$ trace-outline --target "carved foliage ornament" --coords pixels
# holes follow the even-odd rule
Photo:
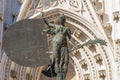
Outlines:
[[[78,2],[75,0],[70,0],[70,5],[74,7],[78,8],[79,6]]]
[[[82,10],[83,10],[83,5],[81,1],[78,2],[77,0],[69,0],[69,4],[71,9],[73,9],[73,10],[78,12]]]
[[[59,1],[62,5],[63,2],[66,2],[66,0],[58,0],[58,3]]]
[[[119,11],[115,11],[114,13],[113,11],[113,20],[117,22],[119,21],[120,17],[120,12]]]

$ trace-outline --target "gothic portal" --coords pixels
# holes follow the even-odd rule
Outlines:
[[[103,39],[107,41],[107,46],[103,46],[99,44],[86,46],[81,49],[76,50],[72,52],[71,51],[69,55],[70,57],[70,61],[68,73],[66,79],[67,80],[119,80],[120,76],[120,26],[120,1],[118,0],[66,0],[3,0],[5,1],[0,0],[1,7],[0,12],[0,45],[1,51],[0,56],[1,54],[0,73],[0,80],[53,80],[56,78],[49,78],[44,76],[41,72],[45,67],[46,66],[34,67],[26,67],[18,65],[11,61],[6,55],[3,49],[2,48],[2,39],[3,31],[10,27],[8,26],[18,21],[24,19],[40,18],[40,13],[42,10],[45,14],[45,16],[51,23],[56,23],[56,18],[60,15],[58,14],[64,13],[64,14],[66,18],[66,24],[64,24],[72,30],[72,37],[75,43],[80,44],[82,44],[86,42],[91,39],[99,38]],[[48,35],[48,45],[51,44],[51,36]],[[69,43],[69,47],[73,47],[72,44]],[[50,46],[49,49],[51,49]]]

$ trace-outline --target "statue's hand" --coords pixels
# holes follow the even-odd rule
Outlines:
[[[76,50],[75,49],[74,46],[71,50],[72,51]]]
[[[46,32],[50,29],[45,29],[42,31]]]
[[[43,19],[44,23],[48,25],[49,23],[44,17]]]
[[[44,16],[44,12],[41,11],[40,13],[40,17],[43,18]]]
[[[73,51],[79,49],[79,45],[75,46],[70,50]]]

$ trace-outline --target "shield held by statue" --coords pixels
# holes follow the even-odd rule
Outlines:
[[[47,50],[48,52],[47,37],[45,32],[43,32],[44,28],[45,28],[44,23],[42,19],[26,19],[24,20],[20,20],[22,21],[17,22],[9,27],[4,33],[3,38],[3,47],[5,52],[10,59],[16,63],[20,65],[29,67],[32,66],[40,66],[48,64],[50,59],[49,56],[46,52]]]

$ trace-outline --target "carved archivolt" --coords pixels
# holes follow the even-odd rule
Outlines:
[[[38,3],[32,3],[36,0],[29,0],[31,1],[26,1],[28,2],[27,5],[22,6],[24,7],[23,9],[22,7],[20,13],[24,10],[25,10],[25,7],[27,11],[21,14],[18,15],[21,16],[22,14],[22,17],[18,17],[18,19],[19,21],[19,18],[23,18],[24,17],[25,19],[26,16],[32,13],[33,9],[34,9],[34,13],[38,13],[43,10],[51,9],[55,7],[59,7],[62,6],[62,8],[66,7],[67,9],[72,10],[79,13],[82,13],[84,10],[83,4],[81,0],[56,0],[50,1],[48,0],[48,2],[43,1],[45,0],[39,0]],[[36,8],[31,8],[33,7],[31,6],[36,5]],[[21,0],[19,1],[22,2]],[[45,4],[47,3],[47,5]],[[28,13],[29,11],[29,14]]]

